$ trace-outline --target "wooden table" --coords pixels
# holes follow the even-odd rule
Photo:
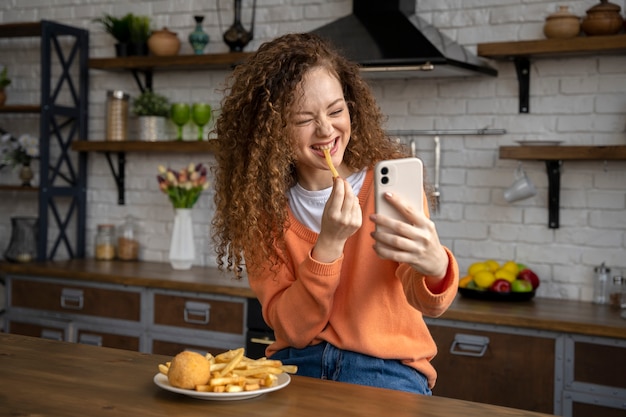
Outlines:
[[[361,416],[482,417],[548,416],[544,414],[438,397],[430,397],[395,391],[295,376],[286,388],[251,399],[235,401],[208,401],[195,399],[163,390],[152,383],[158,364],[171,358],[162,356],[0,333],[0,414],[20,416],[78,416],[82,417],[145,416],[210,417],[219,416],[288,416],[292,417]]]

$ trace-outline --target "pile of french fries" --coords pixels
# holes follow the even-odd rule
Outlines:
[[[206,385],[196,385],[195,391],[202,392],[234,392],[253,391],[274,386],[280,373],[297,373],[297,366],[291,365],[283,365],[281,361],[262,358],[254,360],[244,356],[244,348],[238,349],[230,350],[214,356],[208,352],[205,356],[210,365],[211,377]],[[167,376],[171,362],[158,365],[159,372]]]

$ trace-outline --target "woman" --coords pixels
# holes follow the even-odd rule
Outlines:
[[[387,137],[382,128],[383,117],[367,84],[361,79],[358,66],[348,61],[314,34],[288,34],[262,45],[257,52],[233,72],[216,127],[219,144],[215,182],[216,213],[213,222],[219,268],[234,270],[239,277],[245,264],[250,285],[261,303],[265,320],[275,333],[276,340],[266,351],[267,356],[298,366],[300,375],[429,394],[436,381],[436,372],[430,363],[437,349],[421,315],[438,316],[446,310],[456,295],[459,268],[451,252],[442,246],[425,202],[423,209],[409,206],[400,196],[386,195],[387,200],[407,218],[405,223],[374,213],[373,165],[380,160],[406,157],[405,149]],[[340,176],[334,179],[324,157],[326,147]],[[377,224],[391,230],[385,233],[375,230]]]

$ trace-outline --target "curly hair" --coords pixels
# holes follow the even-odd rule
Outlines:
[[[325,40],[314,34],[287,34],[265,43],[244,63],[238,66],[228,78],[219,116],[215,128],[218,139],[214,184],[216,210],[212,225],[218,268],[233,271],[240,278],[244,262],[248,267],[270,261],[276,266],[285,254],[282,236],[288,221],[287,190],[297,182],[295,167],[295,148],[289,122],[296,100],[296,91],[306,73],[316,67],[328,68],[340,81],[351,119],[351,138],[345,152],[343,163],[354,170],[371,167],[380,160],[407,156],[405,148],[388,137],[382,128],[383,116],[368,85],[361,77],[358,65],[347,60]]]

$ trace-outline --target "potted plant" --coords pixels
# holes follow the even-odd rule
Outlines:
[[[130,28],[130,42],[132,46],[133,53],[136,55],[148,55],[148,50],[147,41],[151,34],[150,23],[150,18],[146,16],[139,16],[131,15]]]
[[[134,16],[130,13],[120,18],[107,14],[100,18],[94,20],[94,22],[100,23],[106,32],[110,34],[117,42],[115,46],[117,56],[126,56],[131,54],[129,50],[129,45],[131,41],[131,24]]]
[[[5,87],[6,87],[11,84],[11,80],[8,76],[7,71],[7,67],[4,67],[0,73],[0,106],[4,106],[6,99]]]
[[[147,141],[154,141],[167,139],[166,124],[169,114],[170,102],[166,97],[150,90],[146,90],[133,100],[131,109],[133,114],[137,116],[138,120],[138,136],[140,140]]]

